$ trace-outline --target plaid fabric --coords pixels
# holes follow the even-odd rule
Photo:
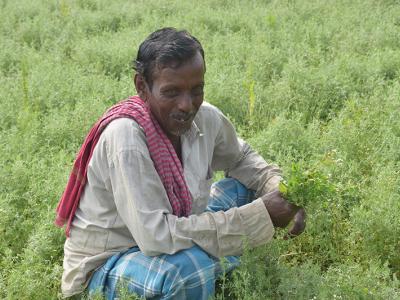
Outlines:
[[[119,253],[109,258],[105,264],[94,273],[88,287],[89,294],[100,292],[108,299],[118,299],[118,292],[121,288],[149,299],[207,299],[214,294],[216,278],[225,272],[228,272],[239,265],[239,256],[226,256],[222,265],[219,259],[211,256],[197,246],[188,249],[184,250],[172,255],[162,255],[153,257],[145,256],[138,247],[134,247],[124,252]],[[240,206],[249,203],[254,197],[254,192],[249,190],[235,179],[226,178],[212,185],[207,211],[227,210],[232,207]]]
[[[173,210],[173,214],[179,216],[189,216],[192,206],[192,201],[190,193],[183,175],[183,169],[180,161],[171,143],[153,116],[144,102],[139,97],[134,96],[111,107],[102,118],[97,121],[88,134],[76,158],[68,183],[56,210],[57,214],[55,224],[61,228],[67,222],[66,233],[69,237],[69,232],[72,221],[79,203],[80,197],[87,179],[87,167],[96,145],[102,132],[110,122],[118,118],[125,117],[133,118],[144,130],[146,137],[150,155],[152,159],[166,191]]]

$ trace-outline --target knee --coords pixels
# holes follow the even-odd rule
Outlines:
[[[203,250],[197,246],[193,247],[179,252],[174,255],[168,255],[166,260],[172,267],[177,275],[182,278],[186,278],[191,276],[195,273],[205,274],[209,272],[212,273],[214,272],[215,263],[213,259]]]
[[[215,261],[205,252],[196,246],[189,249],[181,251],[174,255],[169,255],[165,257],[166,262],[170,266],[167,275],[168,279],[164,281],[164,294],[169,294],[184,290],[187,292],[189,290],[196,291],[197,299],[202,299],[204,297],[199,297],[199,293],[210,295],[214,292],[215,278]]]
[[[227,177],[213,183],[212,185],[212,189],[217,189],[226,190],[237,189],[237,187],[241,187],[245,188],[246,187],[242,184],[236,179],[229,177]]]
[[[225,178],[213,184],[211,188],[209,201],[207,209],[209,211],[217,211],[221,210],[225,211],[233,207],[239,207],[246,204],[250,202],[254,199],[254,191],[250,190],[245,186],[237,180],[233,178]]]

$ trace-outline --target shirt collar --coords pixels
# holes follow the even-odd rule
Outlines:
[[[190,128],[187,132],[184,133],[185,138],[187,138],[190,143],[193,143],[196,138],[199,137],[203,136],[203,132],[202,134],[201,132],[194,119]]]

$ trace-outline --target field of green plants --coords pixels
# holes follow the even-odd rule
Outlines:
[[[0,299],[58,299],[60,294],[64,232],[52,225],[56,206],[66,183],[75,156],[88,130],[108,106],[135,93],[132,81],[131,60],[135,57],[139,43],[153,30],[166,26],[186,28],[201,41],[207,55],[206,98],[228,115],[240,133],[267,161],[277,163],[284,171],[290,196],[307,205],[308,219],[306,232],[294,240],[283,240],[284,231],[279,231],[272,243],[244,253],[242,267],[220,283],[217,299],[400,299],[400,3],[396,0],[314,0],[242,0],[163,1],[149,0],[126,1],[86,0],[0,0]]]

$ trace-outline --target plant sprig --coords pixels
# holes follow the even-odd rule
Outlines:
[[[335,191],[334,185],[330,182],[328,177],[319,171],[313,168],[309,169],[305,169],[299,164],[293,162],[290,173],[279,183],[279,190],[287,200],[298,206],[305,207],[309,206],[313,202],[318,201],[322,198],[331,197]]]

